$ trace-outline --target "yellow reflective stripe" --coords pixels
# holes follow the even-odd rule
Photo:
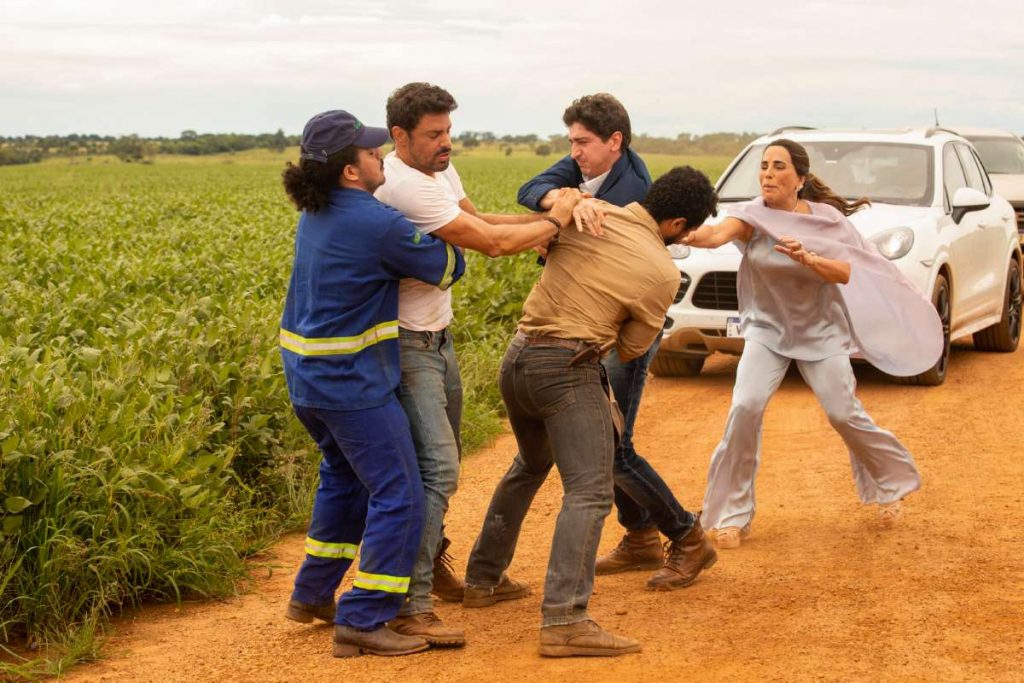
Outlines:
[[[448,289],[452,284],[452,277],[456,262],[455,252],[453,247],[449,244],[445,244],[447,257],[447,264],[442,278],[438,286],[442,290]]]
[[[329,558],[344,558],[351,559],[355,558],[357,551],[357,545],[349,543],[332,543],[319,541],[307,536],[305,543],[305,550],[306,554],[318,557]]]
[[[398,320],[378,324],[359,335],[348,337],[318,338],[304,338],[283,328],[280,329],[280,345],[284,348],[297,354],[307,356],[353,354],[381,341],[398,337]]]
[[[399,577],[386,575],[372,574],[357,570],[353,585],[366,590],[375,590],[394,593],[403,593],[407,592],[409,587],[410,577]]]

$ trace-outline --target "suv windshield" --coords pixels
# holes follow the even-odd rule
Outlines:
[[[1017,174],[1024,174],[1024,144],[1020,141],[1012,138],[1000,137],[974,137],[969,138],[974,145],[988,173]]]
[[[810,170],[838,194],[850,200],[865,197],[881,203],[917,206],[930,206],[934,196],[933,152],[930,146],[874,142],[820,142],[801,142],[810,157]],[[760,195],[758,176],[764,144],[751,147],[721,185],[718,192],[721,201],[745,201]]]

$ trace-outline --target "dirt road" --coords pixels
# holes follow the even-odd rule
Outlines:
[[[511,573],[536,587],[530,598],[476,611],[442,603],[437,609],[443,620],[464,626],[470,641],[465,650],[438,650],[408,657],[337,660],[330,656],[331,627],[294,625],[281,617],[302,552],[302,535],[286,537],[258,573],[254,592],[226,602],[149,608],[117,621],[102,662],[80,666],[68,681],[390,681],[701,680],[1022,680],[1024,657],[1024,457],[1024,348],[1011,355],[982,354],[962,345],[954,348],[948,382],[940,388],[897,387],[867,368],[858,369],[860,399],[880,425],[895,432],[910,447],[924,476],[923,490],[907,499],[907,516],[897,528],[883,531],[856,499],[845,450],[807,387],[792,373],[769,408],[764,429],[763,462],[757,485],[759,509],[750,540],[736,551],[722,551],[719,563],[690,588],[671,593],[645,592],[646,572],[599,577],[590,610],[600,624],[641,640],[642,653],[613,659],[548,660],[536,655],[540,592],[561,491],[556,476],[543,488],[526,523]],[[720,356],[697,379],[656,379],[650,383],[637,428],[638,450],[649,458],[689,509],[700,506],[708,458],[723,431],[736,360]],[[448,520],[458,565],[461,570],[494,486],[516,449],[507,435],[468,460]],[[601,550],[613,548],[622,531],[612,516],[606,524]]]

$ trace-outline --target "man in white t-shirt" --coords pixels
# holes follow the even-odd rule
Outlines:
[[[413,571],[405,605],[389,626],[401,634],[421,636],[434,646],[458,647],[466,643],[463,630],[445,626],[433,611],[431,592],[448,601],[462,601],[463,583],[449,570],[443,557],[448,541],[443,536],[443,522],[449,499],[457,488],[461,450],[459,434],[462,409],[462,389],[458,366],[448,326],[452,319],[451,293],[405,279],[400,283],[399,316],[402,377],[399,398],[409,418],[425,493],[426,507],[422,545]],[[479,213],[464,192],[458,173],[450,163],[452,149],[450,112],[458,105],[445,89],[426,83],[410,83],[396,90],[387,101],[387,121],[396,149],[385,158],[385,182],[374,196],[402,212],[421,231],[459,247],[476,250],[491,257],[512,254],[549,243],[561,227],[569,224],[580,192],[564,191],[547,214],[504,215]],[[529,594],[529,587],[506,577],[498,589],[500,599],[519,598]]]

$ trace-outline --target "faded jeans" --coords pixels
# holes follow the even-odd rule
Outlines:
[[[660,345],[660,335],[645,354],[629,361],[622,361],[614,350],[603,361],[613,393],[624,415],[624,432],[615,453],[614,464],[614,500],[620,524],[629,531],[637,531],[656,526],[663,535],[672,540],[681,539],[690,531],[696,519],[695,515],[685,510],[665,482],[649,463],[634,448],[632,436],[650,364]]]
[[[425,511],[422,540],[411,578],[407,599],[400,612],[404,616],[432,611],[433,564],[441,542],[444,518],[449,506],[449,500],[457,489],[461,454],[460,430],[463,396],[461,380],[450,331],[422,332],[399,328],[402,376],[398,397],[409,420],[425,495]]]
[[[612,506],[612,464],[614,445],[609,403],[601,383],[599,363],[587,362],[571,368],[567,365],[575,351],[559,347],[526,345],[518,335],[506,352],[500,372],[500,386],[519,451],[493,495],[483,526],[469,559],[466,578],[467,586],[496,587],[513,558],[523,519],[552,466],[557,466],[563,485],[562,507],[557,519],[546,576],[542,606],[542,626],[564,625],[588,620],[587,607],[593,589],[595,561],[604,521]]]

